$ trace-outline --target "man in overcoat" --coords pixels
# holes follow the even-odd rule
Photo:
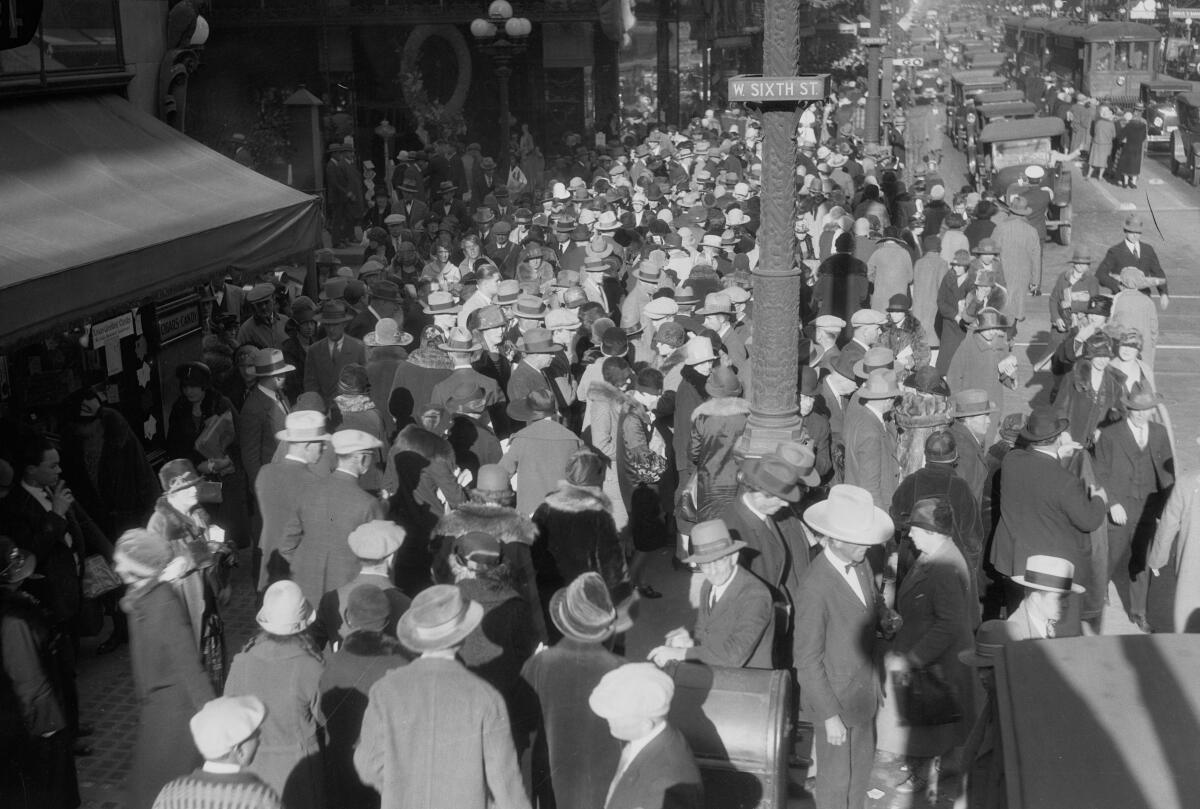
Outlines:
[[[685,561],[698,566],[705,580],[700,589],[700,608],[693,634],[679,628],[667,634],[665,644],[652,650],[648,656],[656,665],[665,666],[669,661],[694,660],[710,665],[737,668],[772,668],[774,630],[771,592],[761,579],[738,565],[737,553],[747,546],[745,542],[734,540],[724,522],[718,519],[699,523],[693,527],[690,537],[693,552]]]
[[[359,564],[346,539],[358,527],[368,522],[385,518],[381,501],[360,489],[358,479],[370,466],[382,442],[364,431],[349,429],[336,432],[331,440],[337,459],[337,468],[331,475],[314,479],[300,495],[299,508],[291,516],[284,528],[279,554],[289,563],[292,578],[299,586],[310,604],[319,604],[324,594],[350,581],[358,573]]]
[[[878,369],[873,371],[858,391],[859,403],[850,405],[846,412],[844,428],[846,482],[867,490],[876,504],[882,507],[888,506],[899,483],[900,475],[896,428],[894,423],[886,419],[900,393],[894,370]]]
[[[877,624],[882,602],[876,591],[869,564],[863,564],[868,550],[891,539],[895,527],[886,512],[874,505],[869,491],[841,483],[832,487],[829,498],[806,509],[803,519],[822,540],[826,549],[814,559],[802,584],[796,614],[794,657],[803,709],[810,714],[815,732],[815,748],[820,767],[816,779],[816,800],[819,807],[864,807],[875,753],[875,717],[879,702],[880,679],[875,652]]]
[[[362,341],[346,334],[346,326],[354,320],[355,316],[342,301],[332,300],[323,303],[317,319],[325,331],[325,337],[315,342],[307,348],[304,372],[304,391],[317,393],[328,406],[338,393],[338,384],[341,372],[349,364],[366,365],[366,350]]]
[[[1031,282],[1040,283],[1042,267],[1042,240],[1037,229],[1025,219],[1033,212],[1025,198],[1019,196],[1009,207],[1010,217],[995,226],[992,237],[1000,252],[1000,260],[1009,292],[1006,313],[1016,324],[1024,319],[1024,301]]]
[[[249,482],[253,484],[262,466],[271,462],[277,448],[277,434],[285,429],[286,416],[291,409],[283,390],[286,374],[295,371],[295,367],[285,362],[282,352],[277,349],[262,349],[255,356],[255,375],[258,381],[256,386],[248,392],[236,420],[237,432],[243,464]]]
[[[1138,214],[1130,214],[1123,223],[1124,238],[1121,242],[1108,248],[1096,271],[1096,277],[1100,284],[1115,294],[1120,292],[1122,288],[1119,278],[1121,270],[1130,266],[1140,269],[1152,283],[1143,290],[1148,297],[1155,288],[1159,296],[1160,308],[1165,311],[1169,304],[1167,280],[1153,246],[1141,242],[1144,225],[1143,219]]]

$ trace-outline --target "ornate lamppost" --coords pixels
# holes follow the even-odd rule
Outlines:
[[[509,80],[512,74],[511,62],[524,52],[532,29],[532,21],[523,17],[514,17],[512,5],[506,0],[494,0],[489,6],[487,18],[477,18],[472,22],[470,29],[482,51],[490,57],[496,66],[496,74],[499,80],[500,122],[500,152],[497,158],[501,177],[506,178],[509,169],[510,131]]]

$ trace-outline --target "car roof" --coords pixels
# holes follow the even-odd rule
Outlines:
[[[1185,92],[1190,91],[1192,87],[1192,82],[1177,79],[1167,78],[1161,78],[1153,80],[1143,81],[1139,84],[1152,90],[1179,90]]]
[[[954,73],[951,78],[955,81],[961,84],[979,84],[1000,81],[1002,84],[1004,81],[1003,77],[996,76],[992,70],[967,70]]]
[[[1051,137],[1061,135],[1065,132],[1065,123],[1061,118],[1036,118],[1013,121],[1008,120],[989,123],[980,134],[979,139],[983,143],[1000,141],[1017,140],[1041,137]]]
[[[1030,117],[1037,113],[1037,106],[1031,102],[1015,101],[1003,101],[979,105],[980,114],[987,118],[1023,116]]]

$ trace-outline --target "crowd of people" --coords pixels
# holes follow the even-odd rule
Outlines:
[[[155,474],[118,414],[91,391],[68,402],[71,432],[58,443],[30,434],[0,468],[0,607],[4,670],[2,748],[21,776],[4,782],[5,806],[77,807],[73,757],[84,744],[72,663],[84,619],[112,615],[104,652],[129,640],[141,718],[129,782],[131,807],[595,807],[702,807],[703,782],[685,737],[669,723],[676,665],[792,670],[801,721],[816,731],[811,760],[817,807],[862,806],[875,761],[905,761],[904,793],[956,768],[980,802],[1004,790],[990,669],[1003,643],[1099,632],[1111,581],[1129,617],[1147,631],[1147,583],[1178,541],[1186,559],[1195,489],[1180,486],[1155,539],[1155,524],[1174,485],[1169,419],[1154,386],[1155,305],[1168,306],[1166,278],[1135,214],[1100,263],[1079,249],[1051,293],[1053,401],[1027,412],[1005,412],[1005,391],[1021,381],[1011,342],[1025,324],[1026,287],[1043,273],[1037,184],[1018,184],[1000,199],[904,172],[902,156],[854,137],[857,101],[839,95],[799,119],[793,268],[802,276],[797,429],[761,458],[739,451],[749,420],[762,150],[758,122],[737,110],[707,114],[687,128],[653,127],[644,141],[567,155],[540,182],[514,192],[498,174],[466,177],[458,146],[441,141],[382,186],[362,231],[362,255],[318,250],[315,301],[294,269],[206,288],[212,315],[201,358],[180,366],[167,437],[170,460]],[[695,624],[666,633],[643,661],[625,660],[625,634],[661,601],[649,572],[655,554],[672,559],[670,574],[700,578]],[[226,650],[221,614],[240,576],[258,593],[257,633],[242,650]],[[1184,621],[1196,605],[1193,580],[1179,587]]]

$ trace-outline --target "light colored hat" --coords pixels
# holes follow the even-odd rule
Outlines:
[[[886,314],[872,309],[860,309],[853,313],[851,320],[851,326],[856,327],[871,325],[884,325],[887,321]]]
[[[458,587],[451,585],[434,585],[418,594],[397,625],[397,637],[404,646],[417,653],[451,648],[466,638],[481,622],[484,612],[482,605],[464,597]]]
[[[482,343],[478,341],[470,330],[460,327],[454,327],[450,331],[445,342],[438,346],[441,350],[452,353],[472,353],[483,349]]]
[[[746,542],[733,540],[727,525],[721,518],[701,522],[694,525],[690,534],[692,554],[685,559],[690,565],[710,562],[738,552],[746,546]]]
[[[340,456],[350,455],[360,452],[373,450],[382,447],[382,442],[374,436],[364,431],[353,429],[343,429],[334,433],[331,440],[334,452]]]
[[[1014,582],[1030,589],[1062,593],[1083,593],[1087,589],[1074,582],[1075,566],[1067,560],[1047,555],[1034,555],[1027,558],[1025,566],[1025,574],[1011,577]]]
[[[588,700],[589,706],[596,715],[605,719],[628,718],[655,718],[667,716],[674,693],[674,683],[671,677],[649,662],[626,663],[605,674],[591,693]]]
[[[427,314],[453,314],[458,312],[461,308],[454,296],[447,292],[438,290],[430,293],[426,302],[422,303],[422,310]]]
[[[847,324],[844,320],[836,316],[830,315],[823,315],[816,318],[815,323],[816,327],[824,330],[837,331],[844,329]]]
[[[733,315],[733,303],[728,295],[723,291],[710,293],[706,295],[703,306],[696,309],[694,314],[702,316],[713,314],[720,314]]]
[[[647,302],[643,308],[643,314],[652,319],[659,320],[674,316],[678,311],[678,306],[674,299],[667,297],[659,297]]]
[[[970,389],[961,391],[952,396],[955,418],[965,418],[970,416],[994,413],[997,407],[995,402],[990,401],[987,391],[980,389]]]
[[[255,377],[268,377],[282,375],[296,370],[294,366],[287,363],[281,350],[273,348],[266,348],[258,351],[255,356]]]
[[[561,329],[573,329],[578,327],[581,323],[577,308],[562,307],[551,310],[545,315],[545,327],[550,330]]]
[[[381,318],[376,324],[373,332],[367,333],[364,337],[364,344],[370,347],[391,346],[402,346],[409,345],[413,340],[412,335],[400,329],[399,325],[394,318]]]
[[[1039,180],[1045,177],[1045,171],[1043,167],[1036,165],[1029,165],[1024,170],[1025,177],[1031,180]]]
[[[271,585],[264,595],[263,604],[256,617],[256,621],[263,630],[275,635],[288,636],[300,633],[315,621],[315,612],[296,583],[290,580],[280,580]]]
[[[725,288],[723,292],[729,299],[735,305],[747,303],[752,297],[750,291],[739,285],[735,284]]]
[[[874,504],[871,494],[864,489],[848,484],[837,484],[832,487],[826,500],[817,503],[805,510],[802,518],[813,530],[825,536],[853,544],[873,546],[885,543],[894,534],[894,524],[888,513]]]
[[[548,611],[553,622],[565,636],[579,641],[595,643],[604,641],[618,631],[618,614],[614,607],[607,587],[602,577],[596,572],[588,571],[579,575],[565,587],[557,591],[551,598]]]
[[[375,561],[386,559],[401,547],[406,537],[406,530],[392,521],[379,519],[368,521],[353,530],[348,537],[348,544],[355,556],[362,560]]]
[[[285,429],[276,433],[276,440],[291,443],[318,442],[317,441],[327,442],[331,440],[331,436],[327,430],[325,414],[311,410],[294,410],[285,416]]]
[[[227,755],[237,746],[254,735],[262,724],[267,712],[261,700],[254,695],[221,697],[208,701],[188,722],[197,749],[206,760],[217,760]]]
[[[125,531],[117,541],[113,556],[120,556],[125,567],[143,579],[156,578],[174,558],[174,553],[168,541],[159,534],[139,528]]]
[[[384,224],[385,226],[406,224],[407,220],[405,215],[393,213],[384,218]]]
[[[713,350],[711,340],[706,337],[696,335],[689,339],[685,346],[685,364],[690,365],[695,365],[716,360],[717,358]]]

